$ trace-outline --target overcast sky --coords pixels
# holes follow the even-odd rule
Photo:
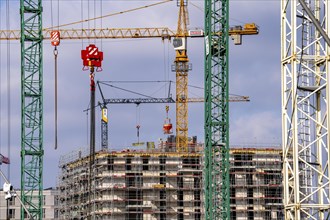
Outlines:
[[[171,69],[175,55],[171,42],[154,39],[132,39],[126,40],[113,39],[100,41],[62,40],[58,50],[58,83],[59,87],[58,100],[58,150],[54,150],[54,61],[53,48],[48,41],[44,41],[44,144],[45,151],[44,162],[44,187],[56,186],[59,157],[79,148],[86,148],[89,144],[89,117],[84,110],[89,106],[89,71],[82,71],[82,62],[79,52],[91,43],[95,43],[104,54],[103,71],[96,73],[96,80],[105,81],[152,81],[175,80],[175,74]],[[280,65],[280,1],[230,0],[230,26],[255,22],[260,30],[259,35],[243,36],[243,45],[235,46],[231,41],[229,66],[230,80],[230,94],[250,96],[251,102],[234,103],[230,104],[230,141],[232,146],[256,147],[261,146],[279,146],[281,142]],[[15,187],[19,187],[20,181],[20,48],[19,41],[6,42],[0,41],[0,78],[1,82],[0,119],[0,152],[8,156],[8,142],[10,146],[10,158],[12,162],[10,169],[10,178]],[[152,141],[157,142],[159,138],[165,138],[162,128],[166,114],[164,105],[142,105],[138,108],[134,105],[117,105],[109,106],[109,148],[116,149],[128,146],[137,141],[136,124],[140,125],[140,141]],[[158,1],[103,1],[95,0],[86,1],[75,0],[43,1],[44,12],[43,27],[74,22],[80,20],[118,12],[155,3]],[[167,27],[175,31],[177,26],[178,8],[175,1],[152,7],[102,19],[93,22],[69,26],[64,28],[100,28],[101,26],[110,28],[147,27]],[[188,56],[193,66],[193,70],[189,72],[189,85],[204,87],[204,39],[188,39]],[[189,136],[198,136],[198,140],[204,142],[204,104],[190,104],[189,109]],[[0,0],[0,30],[8,29],[8,20],[10,29],[19,29],[19,0],[9,1],[10,11],[6,15],[6,1]],[[116,86],[155,97],[164,97],[167,92],[164,83],[135,84],[129,83],[117,83]],[[189,1],[189,29],[204,28],[204,1]],[[108,87],[104,87],[105,98],[122,98],[135,97],[131,94]],[[96,148],[100,149],[100,112],[97,108],[96,123]],[[189,86],[189,97],[203,96],[203,90]],[[170,104],[169,116],[175,125],[175,105]],[[8,109],[10,109],[10,141],[8,141]],[[8,82],[10,80],[10,105],[8,108]],[[174,98],[176,92],[174,83],[171,89]],[[95,101],[101,101],[98,90]],[[60,2],[59,10],[56,2]],[[8,173],[4,165],[3,170]]]

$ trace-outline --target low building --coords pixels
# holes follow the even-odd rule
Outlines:
[[[58,198],[58,190],[54,188],[48,188],[43,190],[43,220],[50,220],[59,219]],[[7,209],[7,200],[5,200],[5,194],[2,189],[0,192],[0,219],[21,219],[20,217],[20,213],[21,205],[18,198],[13,198],[9,201],[9,205]],[[20,196],[20,190],[16,190],[17,195]]]

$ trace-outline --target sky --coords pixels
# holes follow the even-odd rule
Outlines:
[[[161,81],[168,80],[175,81],[175,73],[170,70],[176,55],[171,42],[154,39],[111,39],[102,41],[62,40],[58,49],[58,149],[54,150],[54,61],[53,48],[48,40],[43,42],[44,58],[44,150],[44,188],[57,185],[58,167],[60,157],[78,149],[86,149],[89,145],[89,116],[84,110],[89,107],[89,71],[84,72],[79,52],[91,43],[95,43],[104,54],[104,59],[102,65],[103,71],[96,73],[95,80],[106,81]],[[230,26],[254,23],[259,27],[259,35],[243,36],[243,45],[237,46],[230,42],[229,72],[229,89],[231,94],[249,96],[251,102],[230,103],[230,145],[242,147],[281,146],[280,36],[280,1],[259,0],[230,0]],[[0,41],[0,153],[10,156],[11,163],[10,167],[1,167],[16,188],[20,186],[20,110],[20,41]],[[161,138],[166,138],[162,132],[162,127],[166,116],[165,105],[157,104],[133,105],[116,105],[108,106],[109,128],[109,150],[125,148],[137,141],[136,125],[140,125],[140,141],[157,141]],[[104,0],[101,5],[99,0],[82,1],[78,0],[44,0],[43,27],[50,27],[127,10],[159,2],[146,0],[134,1]],[[175,1],[163,4],[86,23],[69,26],[64,28],[103,28],[168,27],[174,31],[177,27],[178,8]],[[204,45],[203,38],[188,39],[188,56],[193,68],[189,73],[189,97],[203,97],[203,90],[198,88],[204,86]],[[8,1],[10,10],[6,14],[6,1],[0,0],[0,29],[20,29],[19,0]],[[190,104],[189,109],[189,136],[198,136],[199,141],[204,142],[204,104]],[[165,83],[125,83],[121,82],[113,85],[129,90],[155,97],[165,97],[167,92]],[[204,28],[204,1],[192,0],[189,4],[189,29]],[[102,87],[105,98],[129,98],[135,95],[117,89]],[[97,108],[96,115],[96,148],[100,150],[100,126],[101,112]],[[175,105],[170,104],[169,116],[175,125]],[[97,90],[95,102],[102,101]],[[175,96],[175,86],[173,83],[171,90],[173,97]]]

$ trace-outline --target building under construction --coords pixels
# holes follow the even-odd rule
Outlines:
[[[153,143],[149,143],[147,150],[141,151],[123,150],[119,152],[114,152],[100,151],[96,152],[92,175],[89,171],[90,157],[86,156],[88,152],[78,151],[61,159],[60,164],[61,172],[59,184],[60,193],[61,215],[65,219],[77,219],[89,217],[91,214],[92,219],[202,219],[202,178],[201,155],[195,137],[189,145],[189,153],[177,153],[173,143],[175,138],[171,136],[167,142],[161,143],[155,148]]]
[[[230,179],[231,183],[230,188],[231,219],[243,220],[273,220],[284,219],[283,212],[282,169],[282,150],[271,148],[236,148],[230,150]]]
[[[202,178],[203,148],[194,138],[189,145],[189,153],[176,153],[175,145],[171,144],[175,139],[170,137],[168,141],[159,143],[155,148],[152,142],[147,145],[147,150],[100,151],[96,152],[92,175],[89,171],[90,158],[87,151],[78,150],[61,158],[60,163],[61,173],[59,177],[60,215],[64,219],[84,219],[90,217],[94,219],[204,219],[203,202],[203,182]],[[281,151],[273,149],[245,149],[231,149],[231,219],[282,219],[281,157]]]

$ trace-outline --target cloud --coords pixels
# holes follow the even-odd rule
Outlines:
[[[250,115],[246,115],[238,116],[234,119],[231,118],[232,123],[230,126],[231,141],[233,145],[237,144],[249,144],[262,145],[266,143],[269,144],[278,144],[280,136],[281,126],[281,115],[270,111],[262,111],[264,112],[260,112]]]

